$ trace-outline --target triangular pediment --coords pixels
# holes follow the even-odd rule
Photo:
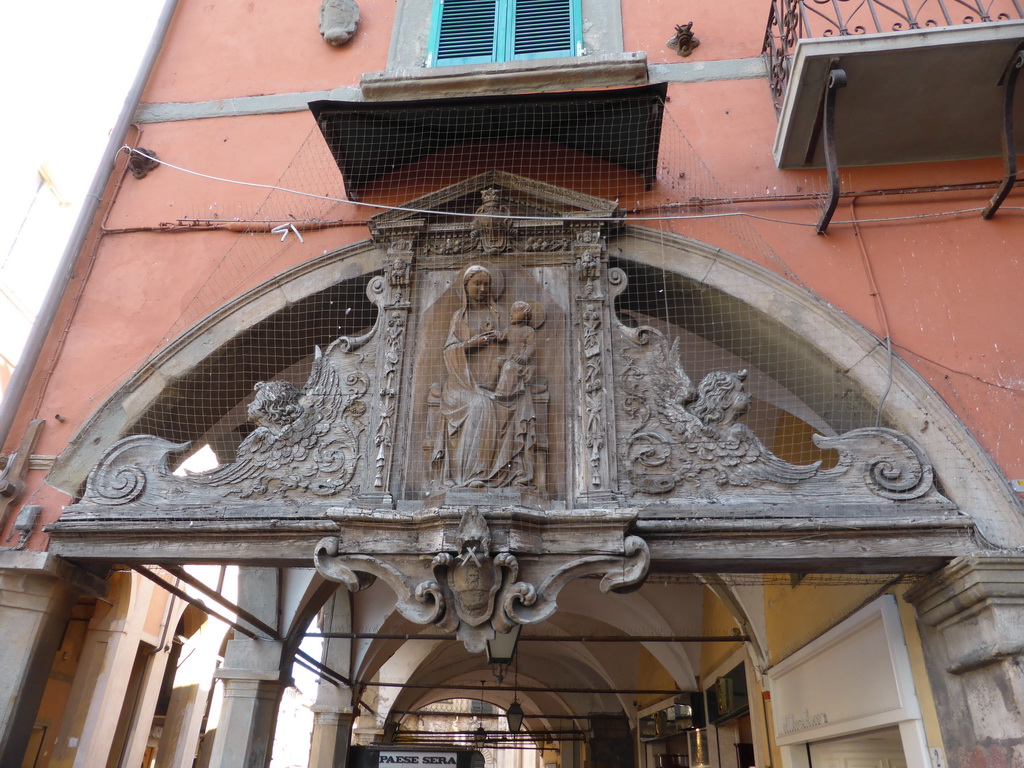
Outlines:
[[[385,240],[392,236],[417,232],[473,230],[476,216],[487,215],[484,193],[493,189],[491,215],[511,218],[513,226],[530,226],[532,217],[542,217],[550,225],[553,216],[568,219],[611,219],[621,217],[616,202],[506,172],[493,170],[415,199],[370,219],[370,228],[376,240]]]

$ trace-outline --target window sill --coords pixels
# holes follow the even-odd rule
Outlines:
[[[574,58],[538,59],[489,64],[465,65],[397,70],[364,74],[359,82],[365,101],[395,101],[464,96],[549,91],[564,91],[573,89],[643,85],[648,83],[647,57],[645,52],[629,52],[586,56]]]

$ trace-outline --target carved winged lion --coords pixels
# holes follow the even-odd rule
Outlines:
[[[652,342],[643,362],[626,377],[634,381],[630,408],[639,421],[627,439],[628,457],[632,465],[631,480],[640,492],[665,493],[684,482],[699,483],[704,476],[710,476],[717,486],[751,486],[766,482],[793,484],[814,477],[820,464],[793,465],[775,456],[746,425],[736,421],[749,410],[751,397],[744,389],[747,372],[712,371],[695,388],[679,360],[678,339],[670,345],[664,335],[646,328]]]
[[[336,347],[348,339],[338,339],[322,354],[318,347],[306,385],[301,390],[287,381],[258,382],[254,387],[255,396],[247,408],[248,419],[258,426],[238,447],[236,461],[205,473],[189,476],[192,481],[208,486],[227,488],[229,493],[244,498],[265,494],[282,495],[293,490],[302,490],[323,496],[332,495],[352,482],[358,460],[365,407],[362,397],[368,389],[369,379],[359,371],[344,375],[334,359]]]

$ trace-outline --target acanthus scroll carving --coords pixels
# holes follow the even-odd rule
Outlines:
[[[400,357],[396,357],[402,345],[401,327],[383,308],[393,309],[407,280],[408,271],[399,267],[369,282],[366,295],[382,310],[372,328],[361,335],[337,337],[323,352],[317,347],[306,383],[301,387],[284,380],[257,382],[245,413],[256,428],[237,446],[235,460],[208,471],[178,476],[170,471],[169,458],[188,449],[188,443],[176,444],[152,435],[136,435],[121,440],[109,449],[89,476],[81,503],[120,506],[140,502],[151,507],[173,500],[175,505],[204,505],[266,499],[329,499],[357,492],[361,483],[356,479],[366,451],[367,417],[375,397],[370,381],[382,336],[386,339],[394,370],[379,381],[395,383]],[[382,425],[380,417],[374,429],[374,446],[379,446]],[[393,419],[393,415],[383,419],[383,427],[389,427]]]
[[[142,435],[126,438],[111,448],[89,476],[83,501],[115,506],[143,499],[156,500],[173,496],[188,504],[189,498],[208,500],[218,497],[225,499],[284,498],[308,494],[317,497],[333,497],[350,486],[360,460],[370,379],[360,367],[361,355],[346,359],[356,340],[342,337],[331,344],[323,354],[318,348],[306,385],[302,389],[286,381],[257,382],[246,416],[257,426],[238,446],[235,461],[206,472],[176,476],[169,471],[169,457],[186,449],[188,444],[174,444],[155,436]]]
[[[768,449],[751,429],[737,420],[748,411],[752,396],[745,390],[747,371],[711,371],[695,386],[680,363],[678,340],[671,342],[660,331],[649,327],[629,328],[619,323],[618,328],[624,343],[620,352],[623,365],[618,381],[622,414],[629,430],[622,441],[620,455],[634,493],[659,496],[668,494],[713,497],[744,487],[758,494],[821,495],[826,488],[836,499],[852,500],[878,498],[905,501],[928,498],[948,504],[935,490],[933,471],[919,447],[909,436],[884,428],[861,428],[836,436],[814,435],[815,445],[840,452],[838,465],[822,470],[820,461],[803,465],[786,462]]]
[[[495,551],[491,531],[484,514],[473,506],[465,511],[454,533],[452,549],[436,552],[426,567],[421,556],[412,555],[386,558],[340,551],[340,540],[329,536],[317,545],[314,560],[319,573],[357,592],[379,577],[396,592],[396,610],[409,620],[422,625],[432,624],[445,631],[455,631],[470,652],[481,652],[496,632],[508,632],[513,625],[541,622],[557,611],[557,595],[566,584],[583,576],[601,576],[601,592],[632,590],[644,582],[651,558],[645,541],[639,537],[618,534],[622,554],[595,554],[557,551],[557,545],[541,558],[530,558],[531,566],[526,570],[512,551]]]

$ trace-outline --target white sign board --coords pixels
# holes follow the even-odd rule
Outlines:
[[[767,673],[770,680],[777,741],[779,745],[801,743],[894,724],[919,717],[919,710],[895,599],[887,595],[863,609],[774,667]]]

